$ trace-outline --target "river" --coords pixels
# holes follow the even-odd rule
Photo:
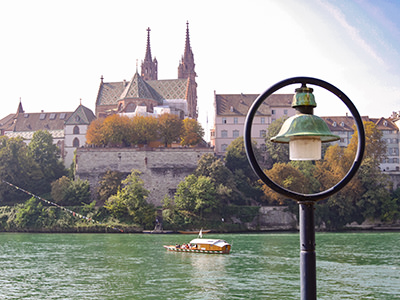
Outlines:
[[[185,243],[196,236],[173,234],[158,235],[146,234],[48,234],[0,233],[0,299],[169,299],[300,299],[299,252],[299,235],[294,233],[242,234],[208,234],[204,237],[222,238],[233,244],[231,255],[224,255],[168,252],[163,248],[164,244]],[[360,233],[316,233],[318,299],[400,299],[400,232],[364,232]]]

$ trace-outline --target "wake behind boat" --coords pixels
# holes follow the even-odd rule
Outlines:
[[[164,245],[163,247],[167,249],[168,251],[183,252],[209,253],[218,254],[229,254],[231,249],[231,245],[225,241],[220,239],[209,239],[197,238],[192,240],[191,240],[189,244],[178,245],[172,246],[174,245]]]

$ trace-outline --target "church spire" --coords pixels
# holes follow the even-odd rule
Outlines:
[[[19,113],[24,113],[24,108],[23,110],[21,98],[18,100],[20,100],[19,103],[17,110],[17,114],[16,112],[17,116]]]
[[[152,58],[151,54],[150,37],[150,32],[151,30],[148,26],[147,31],[147,41],[145,57],[144,61],[142,61],[141,68],[141,76],[142,76],[144,80],[157,80],[158,78],[158,70],[157,61],[155,57],[153,61]]]
[[[184,53],[178,68],[178,79],[185,79],[189,77],[190,77],[193,81],[196,76],[195,69],[194,57],[190,44],[189,26],[189,22],[187,21],[186,26],[187,24],[186,33],[186,37]]]
[[[194,56],[190,44],[189,26],[189,22],[187,22],[185,47],[184,54],[182,58],[178,67],[178,79],[188,79],[188,86],[187,99],[186,99],[188,103],[189,117],[196,119],[198,115],[197,110],[197,91],[196,74],[195,69]]]

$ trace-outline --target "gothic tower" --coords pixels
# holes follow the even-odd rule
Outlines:
[[[141,65],[141,75],[144,80],[158,80],[158,66],[156,58],[155,57],[152,61],[150,42],[150,28],[148,28],[147,31],[148,32],[147,37],[147,42],[145,58]]]
[[[185,45],[184,54],[181,59],[180,63],[178,67],[178,79],[189,79],[188,103],[189,115],[192,118],[197,119],[197,84],[195,80],[197,76],[195,70],[194,56],[190,45],[189,26],[189,22],[187,22],[186,37]]]

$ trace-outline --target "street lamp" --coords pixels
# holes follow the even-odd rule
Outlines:
[[[300,252],[300,266],[301,300],[316,300],[316,271],[315,238],[314,205],[317,201],[327,198],[342,189],[354,176],[361,164],[365,146],[365,133],[362,120],[355,106],[345,94],[333,85],[319,79],[308,77],[295,77],[278,82],[263,93],[255,100],[246,117],[244,132],[244,142],[248,159],[254,171],[266,185],[275,191],[298,202],[299,206]],[[258,109],[265,100],[276,91],[291,84],[301,84],[301,88],[296,88],[292,106],[298,111],[296,115],[286,120],[277,136],[273,137],[270,141],[281,143],[289,143],[290,160],[316,160],[321,158],[321,143],[339,140],[338,136],[332,134],[324,121],[320,118],[313,115],[313,110],[316,105],[312,88],[307,87],[307,84],[315,85],[324,88],[340,98],[350,111],[355,121],[358,132],[358,144],[356,156],[350,169],[340,182],[325,191],[312,194],[304,194],[289,190],[277,184],[266,175],[257,162],[251,143],[251,132],[253,120]]]

